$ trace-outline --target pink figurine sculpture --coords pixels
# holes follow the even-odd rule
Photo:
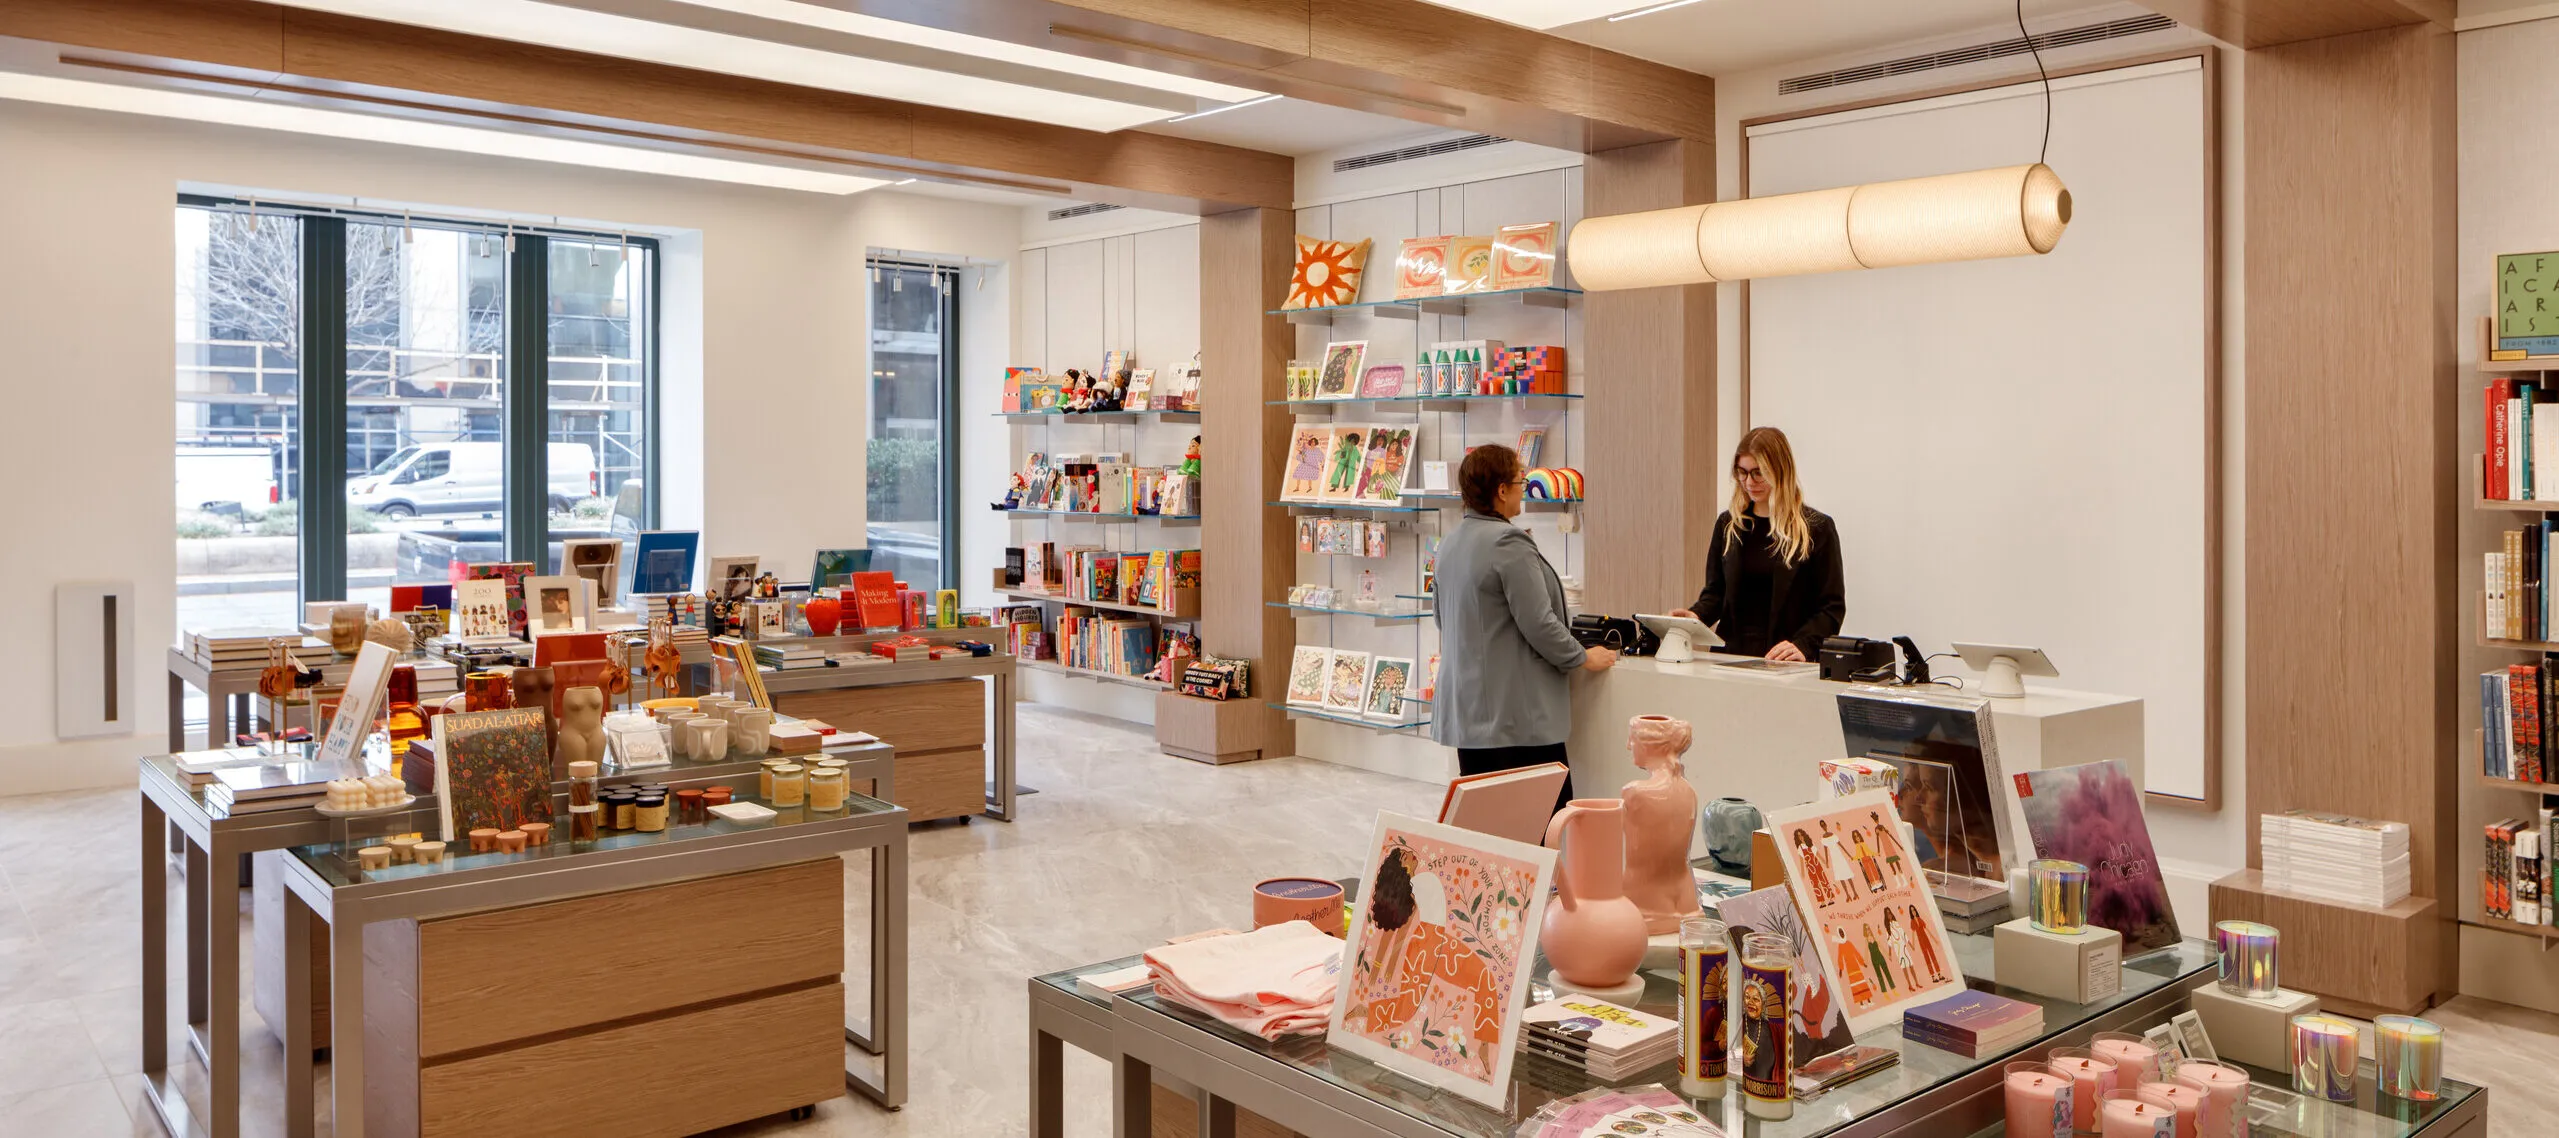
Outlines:
[[[1621,791],[1625,807],[1625,891],[1644,914],[1648,935],[1675,933],[1682,918],[1699,915],[1700,906],[1689,862],[1690,841],[1698,818],[1698,800],[1694,789],[1685,779],[1681,757],[1691,744],[1693,731],[1686,721],[1647,714],[1630,720],[1628,744],[1634,763],[1649,776],[1626,784]]]

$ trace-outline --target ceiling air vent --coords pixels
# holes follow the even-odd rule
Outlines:
[[[2029,54],[2028,40],[2022,36],[1963,47],[1780,80],[1779,94],[1788,95]],[[2168,30],[2177,24],[2167,16],[2146,15],[2048,32],[2032,36],[2033,48],[2045,51]]]
[[[1349,157],[1335,160],[1332,165],[1333,173],[1346,173],[1394,163],[1476,149],[1509,141],[1500,137],[1479,133],[1441,140],[1399,149]]]
[[[1048,211],[1047,216],[1050,221],[1058,221],[1123,209],[1123,205],[1100,203],[1077,205]]]

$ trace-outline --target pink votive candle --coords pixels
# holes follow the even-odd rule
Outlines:
[[[2089,1049],[2096,1056],[2113,1060],[2121,1073],[2121,1083],[2127,1088],[2164,1079],[2165,1075],[2159,1068],[2159,1051],[2138,1036],[2125,1033],[2107,1032],[2093,1035]]]
[[[2177,1121],[2176,1132],[2177,1138],[2198,1138],[2199,1115],[2206,1096],[2202,1090],[2182,1083],[2146,1082],[2135,1088],[2140,1092],[2166,1101],[2176,1113]]]
[[[2084,1133],[2099,1132],[2099,1108],[2101,1097],[2119,1087],[2118,1067],[2111,1060],[2096,1056],[2084,1048],[2055,1049],[2049,1056],[2049,1069],[2072,1080],[2074,1088],[2073,1103],[2074,1129]]]
[[[2204,1060],[2187,1060],[2177,1064],[2173,1076],[2174,1081],[2201,1090],[2206,1096],[2197,1116],[2198,1138],[2245,1138],[2247,1109],[2252,1081],[2245,1071],[2231,1064]]]
[[[2100,1108],[2102,1138],[2172,1138],[2176,1133],[2176,1115],[2173,1107],[2145,1092],[2117,1090],[2105,1093]]]
[[[2074,1127],[2074,1084],[2070,1078],[2053,1072],[2046,1064],[2035,1062],[2012,1062],[2004,1065],[2006,1135],[2017,1138],[2068,1138]]]

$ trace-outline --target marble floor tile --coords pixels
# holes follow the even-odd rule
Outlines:
[[[0,1096],[12,1096],[106,1078],[107,1072],[81,1025],[72,1002],[65,998],[0,1007]]]
[[[133,1120],[112,1083],[102,1080],[92,1080],[0,1098],[0,1138],[61,1138],[65,1136],[114,1135],[130,1134]]]

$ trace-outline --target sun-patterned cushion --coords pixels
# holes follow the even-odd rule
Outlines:
[[[1330,241],[1298,235],[1296,239],[1296,257],[1284,308],[1293,309],[1328,307],[1352,303],[1357,300],[1364,266],[1371,244],[1367,239],[1352,242]]]

